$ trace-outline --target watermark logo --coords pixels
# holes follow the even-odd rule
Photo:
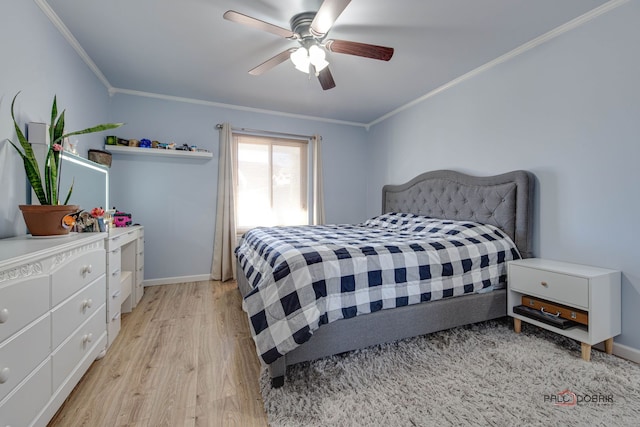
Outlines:
[[[577,402],[577,395],[568,389],[560,392],[554,395],[545,395],[545,401],[550,401],[556,406],[576,406]]]
[[[553,394],[544,395],[544,402],[553,404],[554,406],[567,407],[573,407],[587,404],[594,405],[608,405],[614,403],[613,395],[608,395],[599,393],[591,394],[578,394],[573,392],[568,389],[563,390],[563,391]]]

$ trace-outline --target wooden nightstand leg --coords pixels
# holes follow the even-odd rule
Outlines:
[[[591,350],[591,345],[585,343],[581,343],[581,345],[582,359],[588,362],[589,360],[590,362]]]
[[[519,334],[521,331],[521,319],[515,318],[514,319],[514,331]]]
[[[605,341],[605,351],[606,353],[611,355],[613,352],[613,337],[606,340]]]

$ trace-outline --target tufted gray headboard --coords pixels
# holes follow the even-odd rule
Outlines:
[[[407,212],[437,218],[472,221],[496,226],[508,234],[515,243],[524,259],[532,256],[532,217],[534,178],[532,173],[520,170],[493,176],[477,177],[450,170],[440,170],[421,174],[405,184],[384,186],[382,192],[382,212]]]

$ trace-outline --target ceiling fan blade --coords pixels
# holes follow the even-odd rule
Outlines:
[[[321,70],[318,74],[318,79],[324,91],[325,90],[331,89],[336,86],[335,82],[329,69],[329,67],[325,67],[325,68]]]
[[[274,67],[289,59],[291,53],[297,49],[295,48],[290,48],[278,54],[257,66],[249,71],[249,74],[256,75],[260,75]]]
[[[335,40],[331,39],[326,41],[325,46],[329,51],[339,53],[365,57],[380,60],[389,61],[392,57],[394,52],[393,48],[356,42],[341,40]]]
[[[338,17],[344,10],[347,7],[351,0],[324,0],[324,1],[317,12],[310,26],[310,31],[315,37],[320,38],[324,37],[328,32]]]
[[[229,10],[223,14],[224,18],[230,21],[242,24],[277,35],[285,38],[296,39],[296,34],[289,30],[249,16],[240,13],[232,10]]]

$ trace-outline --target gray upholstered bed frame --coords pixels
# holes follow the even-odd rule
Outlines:
[[[532,207],[534,178],[531,173],[524,171],[515,171],[495,176],[476,177],[453,171],[442,170],[424,173],[401,185],[385,185],[382,192],[382,212],[405,212],[440,218],[474,221],[494,225],[506,232],[516,244],[523,258],[532,257]],[[506,289],[486,293],[469,295],[379,311],[329,323],[316,330],[310,340],[269,365],[272,385],[276,387],[283,385],[286,366],[374,345],[501,317],[506,316]],[[242,295],[246,295],[250,289],[242,270],[238,268],[238,285]]]

